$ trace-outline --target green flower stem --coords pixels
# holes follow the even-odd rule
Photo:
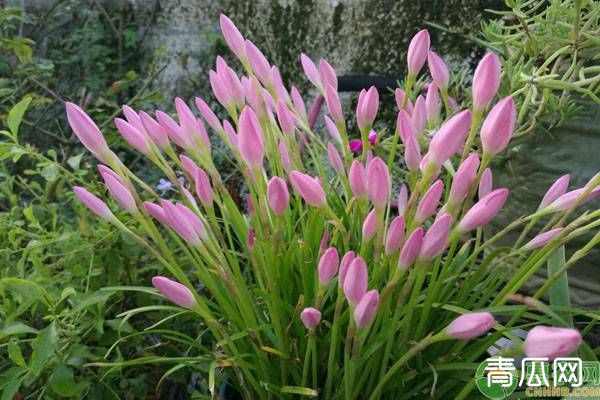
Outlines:
[[[338,287],[334,315],[331,328],[331,333],[327,366],[327,374],[325,388],[325,399],[330,399],[332,389],[335,367],[335,363],[338,346],[338,340],[340,325],[340,321],[339,321],[344,300],[342,289],[339,285]]]

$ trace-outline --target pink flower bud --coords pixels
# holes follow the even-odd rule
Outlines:
[[[329,84],[325,88],[325,99],[331,116],[336,123],[340,123],[343,122],[343,116],[342,109],[339,97],[337,92],[335,88]]]
[[[88,209],[101,218],[105,220],[114,220],[115,217],[108,207],[105,202],[82,187],[76,186],[72,188],[74,192],[79,201],[85,205]]]
[[[397,209],[398,207],[398,214],[403,215],[406,209],[408,202],[408,189],[406,185],[402,184],[399,191]]]
[[[540,234],[535,237],[523,246],[523,250],[533,250],[544,246],[551,241],[561,233],[564,229],[559,227],[546,232]]]
[[[292,171],[290,174],[290,179],[294,188],[303,199],[309,204],[315,207],[320,208],[326,206],[326,201],[325,194],[321,185],[315,178],[297,171]]]
[[[437,180],[428,190],[423,196],[417,208],[415,216],[415,223],[420,224],[428,218],[434,214],[438,206],[444,189],[444,185],[441,180]]]
[[[349,142],[349,148],[352,153],[358,153],[362,152],[362,141],[359,139],[355,140],[353,140]]]
[[[364,295],[357,305],[354,311],[354,319],[356,324],[358,328],[364,328],[370,325],[374,318],[376,314],[378,308],[379,302],[379,293],[374,289],[365,293]]]
[[[282,178],[275,176],[269,180],[267,190],[267,199],[270,206],[273,211],[276,215],[282,215],[286,210],[289,204],[290,197],[286,182]]]
[[[375,145],[377,141],[377,133],[373,130],[372,129],[368,135],[368,141],[371,145]]]
[[[354,251],[348,251],[343,257],[340,263],[339,273],[338,280],[338,286],[343,287],[344,280],[346,276],[349,267],[352,262],[356,257],[356,255]]]
[[[405,222],[403,216],[396,216],[392,221],[389,226],[386,236],[385,247],[385,251],[386,255],[390,255],[399,249],[401,245],[404,237]]]
[[[471,112],[467,109],[452,117],[446,122],[441,127],[434,136],[430,143],[429,150],[429,162],[439,167],[454,154],[460,151],[469,131],[471,123]]]
[[[267,107],[267,111],[269,115],[272,115],[276,110],[275,100],[267,89],[263,88],[261,92],[262,92],[262,96],[264,100],[264,103]]]
[[[196,176],[196,172],[199,168],[194,161],[182,153],[179,157],[179,159],[186,174],[193,180]]]
[[[424,132],[427,122],[427,116],[426,103],[425,99],[421,94],[416,99],[414,108],[411,119],[416,131],[417,136],[420,136]]]
[[[377,228],[377,219],[375,210],[372,210],[366,217],[363,222],[362,229],[362,239],[366,242],[371,240],[375,236]]]
[[[78,106],[70,102],[66,102],[65,104],[69,123],[75,134],[84,146],[93,153],[96,158],[103,162],[106,162],[106,156],[110,151],[102,134],[97,126],[91,118]]]
[[[412,39],[409,45],[407,55],[408,69],[408,73],[416,77],[427,59],[427,57],[430,45],[430,38],[427,30],[423,29],[416,34]]]
[[[279,70],[276,66],[271,66],[271,74],[273,81],[273,85],[278,98],[279,100],[289,101],[290,97],[285,87]]]
[[[112,196],[123,209],[132,214],[137,212],[137,206],[134,198],[129,189],[125,186],[121,180],[110,174],[107,173],[102,175],[106,186]]]
[[[180,203],[176,205],[169,201],[165,200],[161,200],[161,204],[163,208],[164,214],[169,226],[174,230],[186,241],[192,245],[195,246],[199,245],[201,241],[207,237],[205,229],[202,222],[195,213]]]
[[[356,115],[357,124],[360,130],[363,131],[371,127],[377,114],[379,103],[379,97],[377,89],[373,86],[371,86],[368,91],[361,91],[357,104]]]
[[[456,205],[463,201],[467,195],[476,178],[480,162],[478,155],[473,153],[461,163],[453,178],[449,196],[449,203]]]
[[[565,194],[568,188],[570,180],[570,174],[566,174],[556,180],[551,186],[545,194],[537,210],[539,210],[544,208],[556,200],[556,199]]]
[[[390,188],[391,184],[389,171],[384,161],[380,157],[375,157],[368,163],[367,170],[367,187],[370,200],[376,208],[384,208],[388,201],[390,194]]]
[[[324,118],[327,129],[332,139],[338,143],[342,143],[342,140],[338,129],[334,122],[328,117],[330,116],[325,115]]]
[[[476,110],[483,110],[490,102],[496,94],[500,84],[501,64],[499,58],[495,53],[489,52],[481,59],[474,73],[473,80],[472,89],[473,105]]]
[[[348,302],[354,306],[356,306],[365,294],[367,290],[368,280],[368,273],[365,261],[358,255],[350,264],[343,280],[343,290]]]
[[[319,64],[319,71],[320,79],[323,85],[323,86],[330,85],[337,91],[338,85],[337,75],[335,71],[331,65],[324,59],[320,59]]]
[[[326,250],[329,239],[330,234],[328,229],[325,229],[320,243],[319,250],[319,254],[321,254]]]
[[[128,143],[129,145],[143,154],[147,155],[151,152],[151,148],[147,138],[146,139],[145,135],[132,125],[126,121],[120,118],[115,118],[114,122],[117,128],[123,137]]]
[[[235,130],[229,121],[225,120],[223,122],[223,129],[225,132],[229,140],[231,145],[234,149],[238,149],[238,136]]]
[[[494,106],[488,114],[483,123],[480,132],[482,145],[484,152],[494,155],[504,150],[510,141],[516,122],[516,108],[512,97],[505,97]]]
[[[298,90],[295,86],[292,86],[290,93],[291,98],[294,105],[295,110],[303,117],[305,118],[307,117],[307,113],[305,105],[301,95]]]
[[[211,70],[209,72],[209,81],[214,95],[218,102],[226,108],[233,106],[233,100],[226,84],[218,74],[215,71]]]
[[[245,41],[242,35],[232,21],[228,17],[221,13],[220,18],[220,25],[221,31],[227,44],[230,49],[238,58],[242,60],[246,58]]]
[[[424,237],[422,245],[420,250],[419,257],[421,260],[428,261],[433,259],[442,253],[446,249],[452,221],[452,215],[445,213],[437,217],[435,221],[427,231]]]
[[[396,105],[397,105],[398,110],[404,109],[405,110],[410,114],[412,114],[413,110],[413,106],[411,101],[409,97],[406,101],[406,106],[402,108],[402,103],[403,103],[406,96],[405,92],[401,89],[400,88],[396,88],[394,93]]]
[[[196,305],[196,301],[194,295],[187,287],[180,283],[162,276],[156,276],[152,278],[152,284],[164,297],[181,307],[187,308],[191,308]]]
[[[213,190],[208,176],[205,171],[201,168],[197,168],[195,173],[194,182],[196,194],[204,206],[209,206],[213,203]]]
[[[210,108],[206,102],[199,97],[195,97],[195,103],[202,116],[208,125],[215,131],[219,132],[223,129],[220,123],[218,118]]]
[[[169,139],[166,131],[164,127],[160,125],[157,121],[144,111],[141,111],[139,115],[146,132],[151,140],[157,145],[157,147],[163,150],[169,147]]]
[[[403,247],[400,253],[398,264],[398,268],[405,270],[409,268],[414,262],[419,254],[423,241],[423,228],[419,227],[413,231],[409,237],[405,242]]]
[[[241,109],[244,105],[245,99],[244,89],[239,78],[233,69],[228,66],[224,71],[222,79],[226,84],[228,88],[232,101],[236,106]]]
[[[313,61],[305,54],[301,53],[300,57],[300,61],[305,74],[309,81],[315,86],[319,88],[323,86],[321,80],[319,71]]]
[[[509,193],[508,189],[498,189],[490,193],[478,201],[465,215],[457,226],[457,230],[462,233],[467,232],[482,226],[490,222],[498,213],[504,204],[507,198]]]
[[[337,272],[339,264],[339,257],[337,249],[333,247],[329,247],[324,253],[321,257],[319,261],[318,267],[318,271],[319,281],[321,285],[328,285],[331,281]]]
[[[186,144],[190,148],[195,148],[202,145],[206,151],[210,153],[211,149],[211,144],[208,135],[204,126],[200,119],[197,119],[185,101],[180,98],[175,98],[175,105],[181,127],[180,134]]]
[[[404,154],[406,167],[411,171],[417,170],[421,161],[420,147],[416,137],[416,130],[410,117],[405,110],[400,110],[397,120],[397,129],[405,146],[405,152]]]
[[[451,322],[446,329],[446,333],[451,337],[456,339],[465,340],[473,339],[486,333],[494,326],[495,322],[493,315],[487,312],[476,312],[472,313],[464,314],[458,317]]]
[[[583,194],[587,189],[585,188],[580,188],[566,193],[558,198],[545,208],[546,209],[552,212],[558,212],[565,211],[571,208],[576,204],[578,200]],[[600,195],[600,187],[595,188],[586,196],[580,200],[579,205],[585,204]]]
[[[246,52],[250,66],[253,72],[263,85],[267,85],[272,82],[271,67],[268,61],[264,55],[252,41],[246,39],[245,44]]]
[[[303,310],[300,315],[302,322],[307,329],[313,329],[320,324],[321,316],[321,312],[317,309],[312,307],[308,307]]]
[[[362,199],[366,197],[367,193],[367,176],[366,171],[363,165],[356,159],[351,165],[349,172],[349,183],[352,191],[355,197]]]
[[[433,80],[439,88],[447,88],[449,83],[449,74],[448,67],[440,56],[436,53],[430,50],[427,57],[429,69],[431,75]]]
[[[486,168],[482,174],[479,184],[478,193],[478,198],[480,199],[484,197],[492,191],[493,187],[493,177],[492,172],[490,168]]]
[[[288,135],[293,135],[295,128],[295,121],[293,116],[287,106],[284,100],[280,99],[277,104],[277,116],[282,132]]]
[[[439,96],[438,87],[436,83],[432,83],[428,88],[425,101],[426,117],[427,122],[433,125],[436,124],[440,117],[441,104]]]
[[[329,160],[331,165],[336,172],[341,175],[344,175],[345,172],[343,163],[341,158],[337,150],[334,145],[330,142],[329,141],[327,148]]]
[[[559,357],[565,357],[574,352],[580,345],[582,341],[581,334],[575,329],[541,326],[536,326],[528,332],[524,345],[524,351],[527,357],[534,358],[547,358],[551,361]]]
[[[152,203],[146,200],[143,204],[146,211],[165,226],[169,227],[170,225],[168,218],[166,216],[162,207],[156,204]]]
[[[238,143],[241,156],[250,168],[261,168],[262,166],[264,155],[264,145],[263,132],[257,117],[253,110],[249,107],[245,107],[241,112],[238,125]]]
[[[283,167],[286,172],[290,171],[292,167],[291,164],[288,150],[286,145],[283,141],[279,141],[278,146],[281,162]]]

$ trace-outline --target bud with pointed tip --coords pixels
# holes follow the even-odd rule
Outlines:
[[[396,88],[394,92],[395,100],[398,110],[404,109],[410,114],[412,114],[413,110],[413,106],[411,101],[410,98],[407,98],[405,107],[402,107],[402,105],[406,96],[405,92],[401,89],[400,88]]]
[[[331,85],[327,84],[325,88],[325,93],[324,97],[330,114],[334,121],[339,124],[343,122],[343,114],[341,105],[339,97],[337,92],[335,88]]]
[[[386,236],[385,247],[385,251],[386,255],[392,254],[399,249],[402,243],[404,236],[405,222],[403,216],[396,216],[392,221],[389,226]]]
[[[210,206],[213,201],[213,190],[210,181],[209,177],[203,169],[198,167],[195,172],[194,183],[196,194],[202,203],[202,204],[206,206]]]
[[[482,174],[479,184],[478,193],[478,198],[483,198],[492,191],[493,187],[493,177],[492,172],[490,168],[486,168]]]
[[[85,205],[88,209],[101,218],[105,220],[114,220],[115,217],[108,207],[105,202],[82,187],[76,186],[72,188],[74,192],[79,201]]]
[[[533,250],[544,246],[551,241],[556,237],[562,232],[564,228],[559,227],[546,232],[540,234],[535,237],[523,246],[523,250]]]
[[[156,276],[152,278],[152,285],[165,297],[172,302],[184,308],[191,308],[196,305],[196,301],[194,295],[187,287],[180,283],[162,276]]]
[[[288,207],[290,198],[289,193],[286,182],[282,178],[275,176],[269,180],[267,188],[267,199],[270,207],[276,215],[282,215]]]
[[[362,131],[371,127],[377,114],[379,103],[379,97],[377,89],[372,85],[367,92],[363,89],[360,94],[358,100],[356,112],[356,118],[358,127]]]
[[[357,305],[354,311],[354,319],[356,324],[358,328],[364,328],[369,326],[373,320],[376,314],[378,308],[379,302],[379,294],[377,290],[373,289],[365,293]]]
[[[490,222],[499,212],[507,199],[509,193],[508,189],[502,188],[503,189],[498,189],[490,193],[481,199],[473,206],[469,209],[456,228],[459,232],[464,233],[480,227]]]
[[[419,136],[424,132],[427,122],[427,114],[426,103],[425,98],[421,95],[419,95],[416,100],[413,112],[411,118],[417,134]]]
[[[365,261],[362,257],[358,256],[350,264],[346,273],[343,284],[343,290],[348,302],[354,306],[358,304],[367,291],[368,279],[368,273]]]
[[[307,329],[313,329],[320,324],[321,316],[321,312],[317,309],[312,307],[308,307],[303,310],[300,315],[301,320],[304,325]]]
[[[264,55],[260,50],[254,43],[247,39],[246,38],[245,45],[246,52],[250,66],[253,72],[263,85],[269,85],[272,81],[271,71],[271,67],[268,61]]]
[[[349,181],[350,187],[355,197],[361,199],[365,198],[367,194],[367,176],[366,171],[362,163],[355,159],[351,165],[349,172]]]
[[[123,209],[132,214],[139,212],[134,198],[130,191],[123,183],[120,179],[111,174],[106,173],[101,175],[102,176],[106,186],[112,196]]]
[[[443,192],[444,186],[443,182],[441,180],[437,180],[428,190],[423,196],[417,208],[415,216],[415,223],[420,224],[428,218],[434,214],[438,206]]]
[[[298,194],[309,204],[315,207],[320,208],[326,206],[326,201],[325,194],[321,185],[318,180],[308,175],[293,170],[290,174],[290,178],[292,185]]]
[[[307,117],[307,113],[305,105],[301,95],[297,88],[293,85],[290,92],[290,96],[294,105],[295,110],[303,117],[305,118]]]
[[[162,207],[156,204],[152,203],[146,200],[143,204],[146,211],[165,226],[170,226],[168,219],[166,216]]]
[[[292,169],[289,153],[286,145],[283,141],[279,141],[278,146],[279,153],[281,162],[283,167],[286,172],[288,172]]]
[[[438,167],[440,166],[453,155],[460,151],[461,147],[464,143],[469,131],[471,123],[471,111],[465,110],[452,117],[445,123],[441,127],[434,136],[430,143],[428,155],[429,155],[429,162]]]
[[[310,82],[315,86],[322,89],[322,84],[319,72],[314,62],[305,54],[301,52],[300,60],[304,73]]]
[[[449,203],[455,205],[463,201],[467,195],[476,178],[480,162],[477,153],[473,153],[462,162],[456,172],[453,178],[449,196]]]
[[[319,283],[322,285],[328,285],[336,274],[338,270],[339,264],[339,257],[337,249],[333,247],[331,247],[326,250],[319,260],[318,269]]]
[[[418,169],[421,161],[420,147],[416,135],[417,135],[416,130],[410,117],[405,110],[400,110],[397,120],[397,129],[400,135],[402,141],[405,146],[405,154],[404,152],[405,164],[410,171],[414,171]]]
[[[277,116],[282,132],[288,135],[293,135],[295,128],[295,121],[293,116],[285,103],[284,99],[280,99],[277,104]]]
[[[374,205],[375,207],[380,209],[385,207],[388,201],[390,194],[390,188],[391,184],[389,171],[384,161],[379,157],[375,157],[368,163],[367,170],[367,188],[370,200]]]
[[[218,118],[212,110],[204,100],[199,97],[195,97],[195,103],[202,116],[208,125],[214,130],[218,132],[224,130],[220,123]]]
[[[346,276],[349,267],[352,262],[356,257],[356,255],[354,251],[348,251],[342,258],[340,265],[338,279],[338,283],[339,287],[343,287],[344,280]]]
[[[98,127],[94,122],[80,107],[75,104],[70,102],[65,103],[68,121],[75,134],[84,146],[93,153],[96,158],[103,162],[106,162],[106,156],[110,151],[104,138]]]
[[[169,138],[166,131],[164,127],[148,114],[142,110],[139,115],[141,122],[144,127],[146,132],[151,140],[156,144],[158,148],[164,150],[169,147]]]
[[[494,326],[495,320],[491,313],[485,312],[476,312],[472,313],[464,314],[458,317],[451,322],[446,329],[446,333],[451,337],[456,339],[465,340],[473,339],[486,333]]]
[[[586,188],[580,188],[566,193],[559,197],[549,205],[544,208],[552,212],[556,212],[565,211],[571,208],[576,204],[578,200],[587,190]],[[598,188],[593,189],[589,194],[579,201],[579,205],[585,204],[600,195],[600,187],[596,187]]]
[[[319,73],[320,79],[323,85],[323,86],[330,85],[337,91],[338,85],[337,75],[335,71],[331,65],[324,59],[320,59],[319,64]]]
[[[560,357],[565,357],[574,352],[580,346],[582,339],[580,332],[575,329],[552,327],[538,325],[529,331],[524,343],[524,351],[527,357],[534,358],[547,358],[551,361]]]
[[[402,184],[399,191],[397,209],[398,207],[398,214],[403,215],[406,209],[408,202],[408,189],[406,185]]]
[[[441,105],[441,101],[440,103],[438,88],[437,84],[431,83],[428,88],[425,101],[426,117],[428,123],[432,125],[436,124],[440,117]]]
[[[329,161],[334,170],[340,175],[344,175],[345,173],[344,166],[341,158],[337,150],[334,145],[330,142],[329,141],[327,148]]]
[[[427,57],[430,45],[430,38],[427,30],[423,29],[416,34],[412,39],[409,45],[407,55],[408,69],[408,73],[416,77],[427,59]]]
[[[419,227],[413,231],[409,237],[405,242],[401,251],[398,263],[398,268],[405,270],[409,268],[414,262],[419,254],[423,241],[423,228]]]
[[[556,199],[565,194],[568,188],[570,180],[570,174],[565,174],[556,180],[551,186],[545,194],[537,210],[539,210],[544,208],[556,200]]]
[[[452,215],[445,213],[437,217],[435,221],[427,231],[423,239],[423,241],[419,255],[419,259],[426,261],[432,260],[439,255],[446,249],[452,221]]]
[[[220,16],[220,25],[221,31],[227,44],[230,49],[238,58],[242,60],[246,58],[245,41],[243,37],[233,22],[226,15],[222,14]]]
[[[372,210],[365,218],[363,222],[362,229],[362,239],[366,242],[371,240],[375,236],[377,228],[377,219],[375,210]]]
[[[210,153],[211,149],[211,143],[203,123],[197,118],[184,100],[178,97],[175,100],[175,106],[179,120],[180,130],[180,134],[188,147],[193,148],[200,146],[203,146],[205,151]]]
[[[253,110],[249,107],[245,107],[241,112],[238,125],[238,143],[241,156],[250,168],[261,168],[265,152],[264,145],[263,132],[257,117]]]
[[[444,61],[438,54],[433,51],[429,51],[427,57],[429,69],[431,75],[434,83],[435,82],[439,88],[447,88],[449,83],[449,73],[448,68]]]
[[[499,101],[489,112],[482,125],[480,133],[482,145],[484,152],[493,155],[497,154],[504,150],[510,141],[516,122],[516,107],[513,99],[509,96]]]
[[[479,62],[474,73],[473,80],[472,89],[473,105],[476,110],[483,110],[490,102],[496,94],[500,84],[501,64],[499,58],[495,53],[489,52]]]

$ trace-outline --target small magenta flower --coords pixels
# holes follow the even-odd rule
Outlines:
[[[426,261],[430,261],[442,253],[446,248],[448,244],[448,239],[452,222],[452,216],[446,212],[437,217],[435,221],[427,231],[423,239],[423,240],[419,255],[419,259]]]
[[[356,257],[356,255],[354,251],[348,251],[342,258],[340,265],[338,279],[338,285],[343,288],[343,284],[349,267],[352,262]]]
[[[371,86],[368,91],[362,90],[359,95],[356,112],[356,116],[357,124],[360,130],[363,131],[371,127],[377,114],[379,103],[379,97],[377,89],[373,86]]]
[[[282,141],[280,140],[278,144],[278,149],[280,157],[281,162],[283,167],[286,172],[288,172],[292,169],[289,153],[286,144]]]
[[[546,232],[540,234],[535,237],[523,246],[523,250],[533,250],[544,246],[558,236],[564,229],[559,227]]]
[[[293,135],[295,128],[295,121],[293,116],[285,103],[284,99],[280,99],[277,104],[277,116],[282,132],[288,135]]]
[[[367,185],[367,174],[365,169],[363,165],[356,159],[351,165],[349,172],[349,181],[350,187],[353,193],[356,198],[362,199],[366,198],[368,192]]]
[[[427,59],[427,57],[430,45],[430,38],[427,30],[423,29],[416,34],[412,39],[409,45],[407,54],[408,70],[409,74],[416,77]]]
[[[516,122],[516,109],[514,101],[511,97],[505,97],[496,104],[489,112],[482,125],[480,134],[484,152],[494,155],[504,150],[510,141]]]
[[[151,140],[155,143],[158,148],[163,150],[169,147],[169,138],[167,133],[164,127],[160,125],[157,121],[144,111],[141,111],[139,114],[141,122],[144,127],[146,132]]]
[[[490,222],[498,213],[504,204],[507,198],[509,193],[508,189],[502,188],[503,189],[498,189],[490,193],[478,201],[465,215],[456,227],[459,232],[464,233],[482,226]]]
[[[354,311],[354,319],[356,324],[358,328],[364,328],[369,326],[373,320],[376,314],[378,308],[379,302],[379,294],[377,290],[373,289],[365,293],[364,295],[357,305]]]
[[[328,85],[328,84],[332,86],[336,91],[338,88],[338,84],[337,75],[333,67],[324,59],[319,59],[319,71],[320,79],[324,86]]]
[[[425,104],[426,116],[427,122],[433,125],[436,124],[440,117],[441,105],[439,95],[437,83],[433,83],[429,85],[426,95]]]
[[[415,223],[420,224],[428,218],[434,214],[438,206],[444,189],[444,185],[441,180],[437,180],[437,181],[433,183],[426,193],[423,196],[417,208],[415,216]]]
[[[321,319],[321,312],[317,309],[312,307],[308,307],[303,310],[300,315],[301,320],[304,325],[307,329],[312,329],[316,328],[319,324]]]
[[[246,59],[245,40],[244,38],[230,18],[223,14],[220,14],[220,25],[221,31],[226,42],[231,51],[240,59],[242,60]]]
[[[402,104],[406,96],[405,92],[401,89],[400,88],[396,88],[394,92],[395,100],[398,110],[400,110],[404,109],[410,114],[412,114],[413,110],[413,106],[411,101],[410,98],[407,98],[405,107],[402,107]]]
[[[464,200],[468,193],[476,178],[480,162],[477,153],[473,153],[461,163],[453,178],[449,196],[449,203],[454,205],[458,204]]]
[[[570,174],[566,174],[557,179],[551,186],[545,194],[537,210],[539,210],[544,208],[553,202],[561,196],[565,194],[568,188],[570,180]]]
[[[489,52],[481,59],[474,73],[473,80],[472,89],[473,105],[476,110],[483,110],[490,102],[496,94],[500,84],[501,64],[499,58],[495,53]]]
[[[104,174],[101,173],[106,186],[112,196],[123,209],[132,214],[137,213],[138,209],[134,197],[130,191],[123,183],[120,179],[111,174],[106,173]]]
[[[493,188],[493,176],[492,172],[490,168],[486,168],[483,172],[479,183],[478,194],[478,198],[481,199],[491,192]]]
[[[101,218],[108,221],[115,220],[116,218],[110,210],[104,201],[99,198],[88,191],[82,187],[76,186],[72,188],[74,192],[79,201],[85,205],[88,209]]]
[[[391,184],[389,171],[384,161],[379,157],[375,157],[367,164],[367,188],[370,200],[374,205],[377,208],[381,209],[385,207],[388,201],[390,194],[390,188]]]
[[[96,158],[103,162],[106,162],[106,156],[110,151],[106,142],[102,134],[97,126],[94,122],[80,107],[75,104],[70,102],[65,103],[68,121],[75,134],[84,146],[93,153]]]
[[[456,339],[465,340],[473,339],[486,333],[494,326],[495,322],[493,315],[487,312],[476,312],[461,315],[451,322],[446,329],[446,333],[451,337]]]
[[[387,256],[397,251],[400,247],[404,238],[405,222],[403,216],[396,216],[392,221],[389,226],[386,236],[385,247],[385,252]]]
[[[399,191],[397,203],[398,213],[401,215],[403,215],[406,209],[408,202],[408,189],[406,185],[402,184]]]
[[[357,140],[351,140],[349,143],[349,148],[352,153],[358,153],[362,152],[362,141],[359,139],[355,139]]]
[[[329,284],[334,277],[338,270],[339,264],[339,255],[337,249],[333,247],[330,247],[324,252],[319,261],[318,268],[319,283],[324,286]]]
[[[471,123],[471,112],[468,110],[464,110],[451,118],[438,130],[431,141],[429,148],[429,162],[439,167],[453,155],[459,151],[465,140],[469,131]]]
[[[293,170],[290,174],[290,180],[294,188],[303,199],[309,204],[315,207],[320,208],[326,206],[326,200],[324,191],[319,181],[311,176]]]
[[[400,135],[401,140],[405,146],[405,154],[404,152],[405,164],[410,171],[418,170],[421,159],[420,147],[416,137],[417,133],[410,116],[405,110],[400,110],[397,119],[397,129]]]
[[[448,68],[444,61],[438,54],[433,51],[429,51],[427,58],[429,69],[431,75],[434,83],[440,88],[447,88],[449,83],[449,73]]]
[[[285,212],[288,207],[290,198],[289,193],[286,182],[282,178],[275,176],[269,180],[267,188],[267,199],[270,207],[276,215],[281,215]]]
[[[343,290],[348,302],[354,306],[358,304],[367,291],[368,279],[368,273],[366,264],[363,258],[358,255],[350,264],[343,280]]]
[[[318,88],[323,88],[323,84],[322,84],[319,72],[314,62],[305,53],[301,53],[300,57],[300,61],[305,74],[308,79],[312,84]]]
[[[363,222],[362,229],[362,239],[366,242],[371,240],[375,236],[377,229],[377,219],[375,210],[372,210],[365,218]]]
[[[194,307],[197,303],[193,294],[187,287],[180,283],[162,276],[156,276],[152,278],[152,285],[167,299],[181,307],[188,308]]]
[[[377,133],[373,130],[372,129],[368,135],[368,141],[373,147],[377,142]]]
[[[414,262],[419,254],[423,241],[423,228],[419,227],[413,231],[409,237],[405,242],[403,247],[400,253],[398,264],[398,268],[405,270],[409,268]]]
[[[343,163],[341,157],[333,143],[329,142],[327,148],[329,161],[334,170],[340,175],[344,175],[345,171]]]
[[[559,357],[564,357],[574,352],[580,346],[582,339],[580,332],[574,329],[543,326],[536,326],[528,332],[524,345],[524,351],[527,357],[547,358],[551,361]]]
[[[198,167],[195,172],[194,182],[196,194],[204,206],[210,206],[213,201],[213,190],[211,185],[210,180],[207,174],[203,169]]]
[[[257,117],[253,110],[249,107],[245,107],[240,114],[238,126],[238,143],[241,156],[250,168],[261,168],[265,154],[264,145],[263,132]]]
[[[325,88],[325,92],[324,97],[331,116],[334,121],[338,124],[343,123],[343,114],[341,105],[339,97],[336,89],[331,85],[327,84]]]
[[[415,128],[416,133],[419,137],[424,131],[427,123],[427,114],[426,103],[425,98],[421,95],[419,95],[416,100],[415,103],[411,118],[413,124]]]
[[[262,84],[267,85],[272,82],[271,67],[268,61],[264,55],[260,50],[254,43],[247,39],[246,38],[245,45],[246,52],[248,59],[249,63],[253,73],[259,79]]]

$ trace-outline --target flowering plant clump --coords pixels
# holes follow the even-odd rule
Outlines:
[[[569,324],[539,299],[565,271],[600,241],[600,233],[571,257],[531,299],[517,295],[520,288],[565,242],[600,225],[600,210],[573,219],[570,212],[600,194],[600,174],[584,187],[568,191],[568,176],[559,179],[549,190],[538,209],[515,221],[495,236],[484,238],[481,230],[503,208],[509,190],[493,187],[490,161],[506,148],[515,127],[515,105],[511,97],[495,100],[501,73],[498,57],[490,52],[480,62],[473,77],[472,108],[461,108],[449,95],[449,71],[441,57],[430,50],[428,31],[423,30],[412,39],[408,52],[408,75],[403,89],[394,91],[399,110],[396,128],[372,134],[380,104],[376,88],[360,91],[355,116],[359,132],[349,132],[345,125],[350,113],[344,110],[338,97],[336,72],[325,59],[316,64],[306,55],[300,56],[304,71],[326,103],[328,137],[314,133],[315,108],[308,114],[298,89],[285,87],[278,71],[252,42],[245,39],[227,16],[220,16],[223,37],[247,73],[240,78],[220,56],[209,78],[215,96],[230,118],[221,121],[202,98],[194,99],[200,119],[183,99],[176,99],[177,121],[160,110],[153,116],[124,107],[124,117],[114,121],[125,140],[161,170],[176,190],[177,200],[161,199],[110,150],[95,123],[76,104],[67,103],[67,116],[76,135],[102,164],[98,168],[112,199],[132,217],[118,219],[105,202],[80,186],[75,188],[76,197],[94,213],[131,235],[163,264],[166,272],[151,281],[159,293],[178,306],[196,314],[200,325],[215,338],[212,347],[196,343],[197,357],[174,358],[173,363],[209,362],[209,390],[215,395],[215,369],[223,368],[231,385],[246,399],[262,399],[295,395],[345,399],[371,399],[422,396],[424,391],[441,398],[465,398],[473,387],[472,376],[487,348],[504,335],[513,340],[517,350],[540,357],[563,357],[580,347],[580,332],[564,326],[557,337],[548,325],[565,326]],[[236,204],[211,158],[211,138],[204,124],[225,143],[249,190],[246,205]],[[493,248],[494,243],[507,232],[522,228],[522,237],[510,248]],[[514,327],[535,327],[525,344],[511,332]],[[426,62],[432,78],[423,96],[418,91]],[[522,243],[541,220],[547,224],[530,242]],[[185,181],[178,180],[176,170],[185,171]]]

